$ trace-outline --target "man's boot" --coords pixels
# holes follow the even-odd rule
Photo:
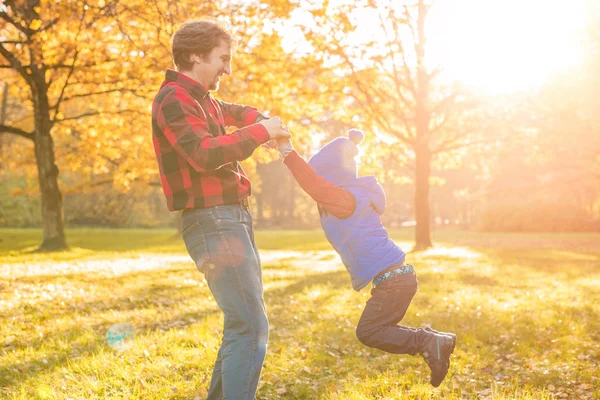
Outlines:
[[[453,342],[451,338],[447,336],[435,333],[430,333],[430,335],[421,347],[422,349],[421,354],[429,366],[431,373],[431,377],[430,382],[432,386],[437,387],[442,383],[448,372],[449,366],[449,360],[453,350]]]

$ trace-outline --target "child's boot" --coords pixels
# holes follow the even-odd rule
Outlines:
[[[437,387],[440,385],[446,376],[449,368],[449,359],[453,349],[453,342],[451,338],[447,336],[430,332],[430,333],[421,347],[422,349],[421,354],[429,366],[431,371],[431,377],[430,382],[432,386]]]
[[[456,344],[456,334],[448,332],[442,332],[435,330],[430,327],[425,327],[424,329],[429,332],[439,334],[450,337],[452,340],[452,352],[454,352]]]

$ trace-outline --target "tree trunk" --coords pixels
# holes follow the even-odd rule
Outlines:
[[[429,193],[430,161],[429,149],[425,146],[420,146],[416,152],[416,169],[415,192],[415,210],[416,216],[415,237],[416,241],[414,250],[422,250],[432,246],[430,231],[430,216]]]
[[[6,111],[7,107],[8,95],[9,84],[6,82],[4,85],[2,99],[0,103],[0,125],[4,125],[6,118]],[[2,161],[4,159],[3,150],[3,135],[0,135],[0,170],[3,166]]]
[[[430,231],[429,179],[430,175],[431,161],[431,155],[429,147],[429,121],[430,117],[427,107],[429,92],[428,88],[429,80],[425,66],[424,60],[425,52],[425,35],[424,28],[425,18],[427,10],[423,0],[419,0],[418,9],[418,41],[416,45],[417,65],[416,121],[416,132],[415,155],[416,160],[415,199],[416,227],[415,225],[415,250],[422,250],[432,246]]]
[[[38,176],[41,198],[41,206],[43,237],[43,241],[38,250],[41,251],[56,251],[68,249],[65,238],[62,202],[62,196],[58,184],[58,169],[55,163],[53,141],[49,133],[38,134],[36,131],[35,154],[38,170]]]
[[[58,184],[58,169],[55,163],[54,144],[50,133],[51,125],[48,101],[45,90],[38,86],[38,94],[35,106],[36,111],[35,130],[35,154],[38,171],[38,177],[41,199],[41,209],[43,240],[37,251],[59,251],[68,249],[65,236],[62,197]]]

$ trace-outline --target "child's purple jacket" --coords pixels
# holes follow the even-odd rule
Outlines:
[[[405,254],[390,238],[379,217],[385,211],[386,199],[384,191],[374,176],[368,176],[357,178],[356,165],[354,158],[356,154],[356,146],[348,138],[340,137],[327,144],[308,161],[316,172],[327,180],[349,191],[356,198],[356,207],[354,212],[349,218],[340,219],[325,212],[321,214],[321,224],[328,240],[340,255],[343,262],[351,276],[353,288],[358,291],[365,287],[373,278],[386,269],[394,265],[400,265],[404,262]]]

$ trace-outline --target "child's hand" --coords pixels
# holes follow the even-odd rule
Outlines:
[[[272,139],[262,144],[261,146],[265,148],[270,150],[279,148],[278,147],[278,144],[276,139]]]
[[[273,118],[260,120],[258,123],[264,126],[267,131],[269,135],[270,139],[282,139],[291,137],[291,135],[287,128],[283,123],[279,117],[271,117]]]
[[[288,138],[284,138],[280,139],[276,139],[279,146],[278,149],[280,153],[281,157],[285,158],[290,153],[294,150],[292,143]]]

